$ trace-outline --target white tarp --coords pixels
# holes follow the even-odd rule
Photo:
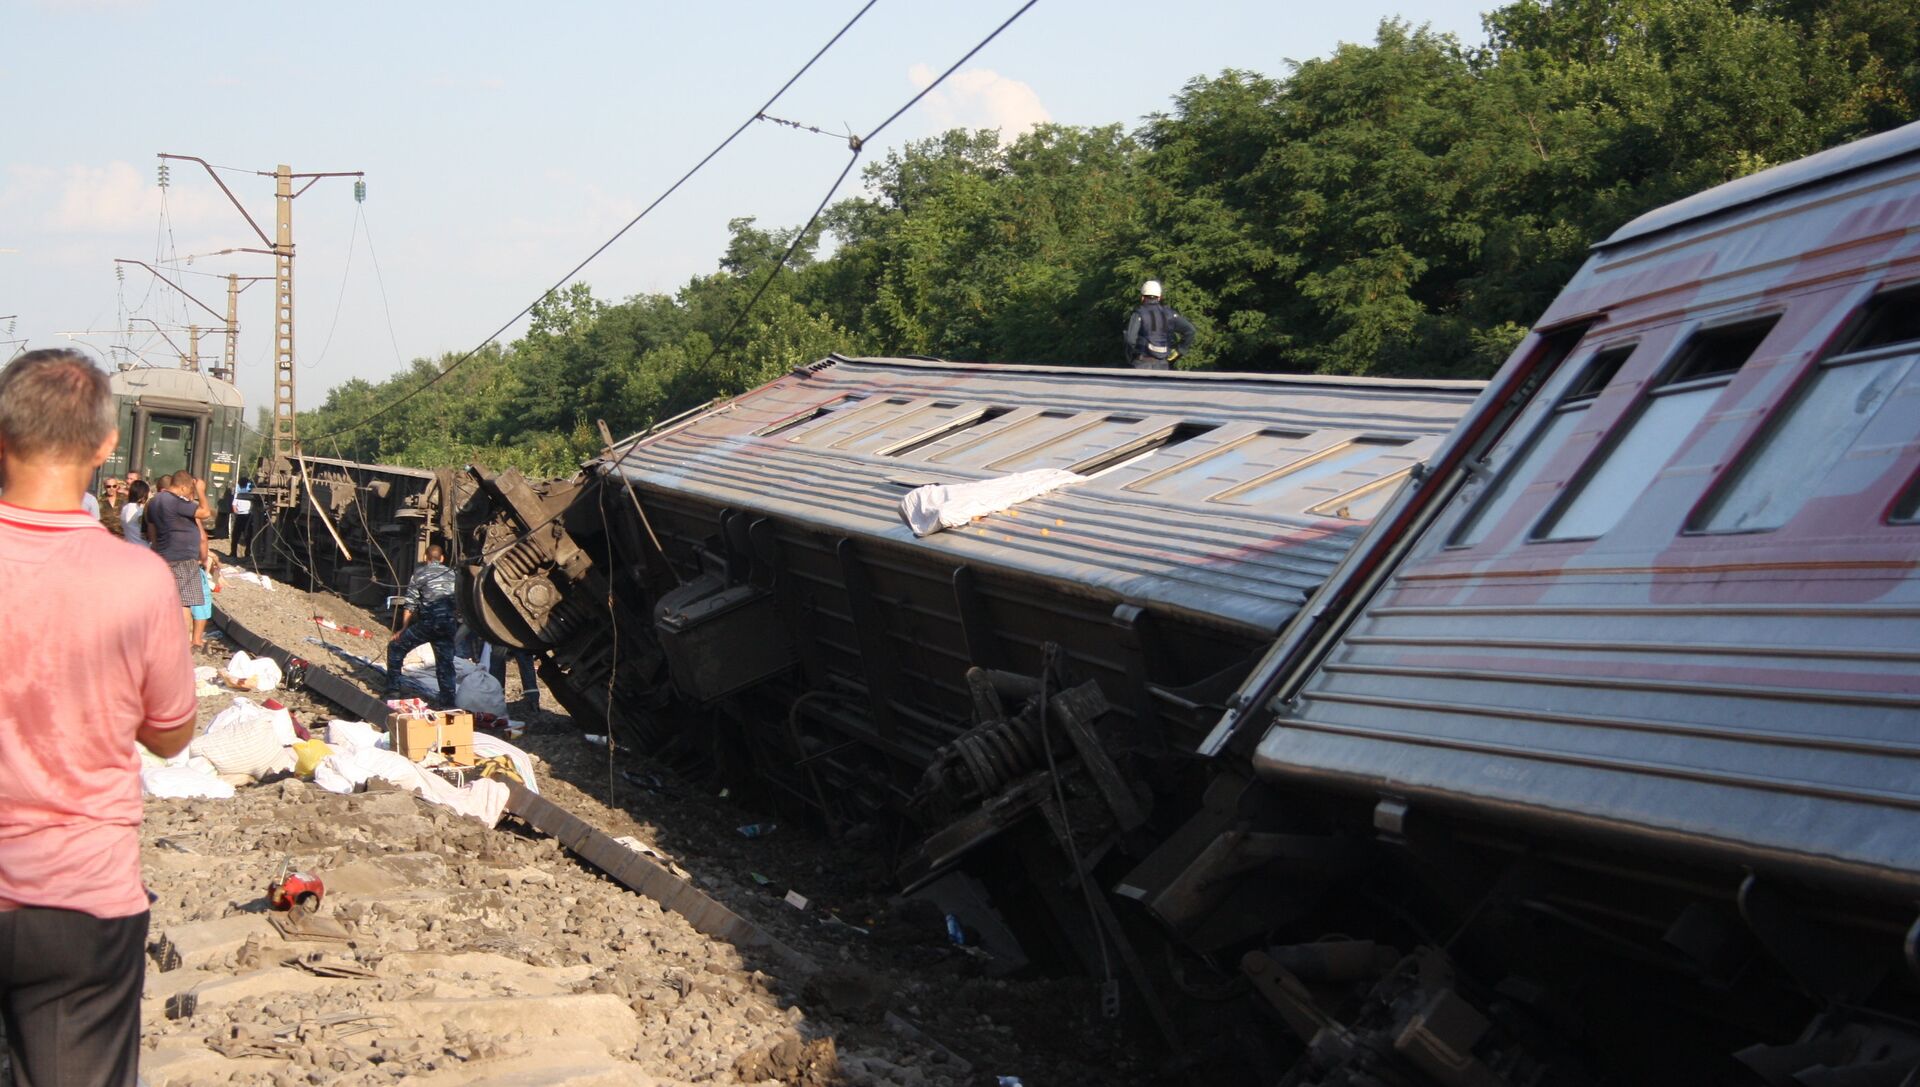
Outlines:
[[[1001,511],[1064,486],[1085,482],[1089,478],[1061,469],[1039,469],[992,479],[960,484],[930,484],[913,489],[901,501],[901,514],[916,536],[924,537],[945,528],[961,527],[980,517]]]
[[[167,764],[143,767],[141,774],[142,791],[146,795],[161,798],[194,798],[231,799],[235,794],[235,787],[218,776],[207,759],[196,758],[182,764]]]
[[[372,747],[328,755],[316,768],[313,780],[317,786],[334,793],[350,793],[369,780],[378,778],[417,793],[427,800],[476,819],[492,828],[502,818],[508,799],[508,786],[498,781],[482,778],[463,786],[456,786],[392,751]]]

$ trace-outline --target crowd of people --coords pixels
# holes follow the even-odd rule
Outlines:
[[[197,711],[192,647],[202,645],[221,571],[209,541],[231,531],[230,557],[243,556],[264,521],[247,480],[210,502],[206,482],[187,469],[148,481],[137,471],[93,483],[120,441],[107,374],[79,351],[52,349],[23,353],[0,370],[0,616],[0,648],[10,665],[0,672],[0,1011],[14,1081],[39,1087],[133,1085],[138,1075],[140,1009],[150,900],[141,878],[139,829],[143,812],[139,747],[167,759],[185,750],[195,734]],[[410,586],[395,649],[430,640],[441,653],[441,704],[452,705],[452,575],[435,546]],[[536,698],[529,658],[522,660],[528,698]],[[503,676],[507,653],[496,651],[496,676]]]

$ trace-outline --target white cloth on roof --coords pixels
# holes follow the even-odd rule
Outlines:
[[[901,500],[901,514],[916,536],[924,537],[942,529],[964,526],[976,518],[1001,511],[1064,486],[1085,482],[1089,477],[1059,469],[1038,469],[991,479],[959,484],[932,484],[915,488]]]

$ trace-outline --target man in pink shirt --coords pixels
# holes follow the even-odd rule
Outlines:
[[[191,661],[172,577],[157,554],[118,539],[81,510],[81,494],[118,439],[107,378],[86,356],[64,349],[26,353],[0,373],[0,657],[9,663],[0,673],[0,1002],[17,1085],[130,1085],[136,1081],[148,902],[141,878],[139,844],[142,803],[136,742],[165,757],[179,752],[193,738],[196,705]]]

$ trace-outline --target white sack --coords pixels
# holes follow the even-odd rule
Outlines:
[[[337,751],[348,751],[381,747],[384,735],[368,723],[334,719],[327,726],[326,742]]]
[[[501,683],[490,675],[476,668],[461,675],[456,688],[455,703],[461,709],[476,713],[486,713],[503,718],[507,716],[507,705]]]
[[[1085,482],[1088,477],[1058,469],[1039,469],[963,484],[921,486],[909,492],[901,501],[901,514],[916,536],[927,536],[942,529],[964,526],[976,518],[998,512],[1063,486]]]
[[[430,676],[436,671],[436,655],[430,642],[422,642],[407,653],[403,659],[402,666],[404,672],[423,671]]]
[[[285,748],[279,739],[273,713],[243,698],[239,698],[227,709],[218,714],[203,733],[191,742],[190,751],[193,756],[206,758],[220,774],[241,774],[257,777],[269,772],[278,763]]]
[[[141,772],[142,791],[145,795],[163,798],[196,798],[229,799],[236,795],[234,786],[222,781],[216,776],[189,765],[146,766]]]
[[[283,676],[279,665],[269,658],[251,656],[244,651],[237,651],[229,663],[227,673],[237,679],[251,680],[250,690],[262,693],[274,690],[282,680]]]

